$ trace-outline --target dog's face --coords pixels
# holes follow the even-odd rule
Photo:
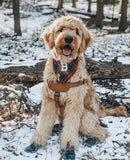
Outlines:
[[[92,39],[90,34],[88,30],[78,18],[71,16],[65,16],[53,22],[53,24],[45,31],[44,38],[45,43],[47,44],[50,50],[53,50],[54,58],[61,61],[66,63],[75,58],[81,53],[85,52],[88,46],[92,43]]]

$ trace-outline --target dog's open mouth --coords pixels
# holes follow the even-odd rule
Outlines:
[[[68,45],[63,46],[65,47],[61,47],[62,53],[62,54],[66,56],[70,56],[72,51],[71,47]]]

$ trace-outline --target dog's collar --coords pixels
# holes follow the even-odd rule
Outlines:
[[[59,82],[65,83],[73,76],[77,69],[78,65],[78,56],[77,58],[72,60],[71,62],[66,64],[62,63],[61,62],[54,59],[53,60],[53,70],[56,75]]]

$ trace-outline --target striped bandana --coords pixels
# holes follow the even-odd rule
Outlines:
[[[73,60],[69,63],[65,64],[65,67],[63,63],[62,65],[60,61],[55,61],[57,60],[53,59],[53,70],[59,79],[58,80],[63,83],[66,83],[72,76],[76,71],[78,66],[78,58],[77,58]],[[67,71],[66,69],[67,66]]]

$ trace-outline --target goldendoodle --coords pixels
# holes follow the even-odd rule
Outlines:
[[[45,146],[49,136],[51,133],[56,119],[59,118],[60,124],[61,122],[63,126],[61,136],[61,150],[65,150],[69,146],[71,151],[65,154],[74,154],[74,149],[77,149],[79,145],[79,137],[78,139],[79,132],[86,136],[91,137],[97,137],[101,143],[109,136],[107,130],[101,127],[100,124],[99,118],[109,115],[116,115],[114,116],[126,115],[125,107],[123,106],[119,107],[115,109],[99,109],[99,100],[96,94],[96,92],[90,77],[87,71],[85,66],[86,66],[83,54],[86,50],[92,43],[92,38],[90,33],[86,27],[79,18],[72,16],[63,16],[52,23],[45,31],[44,36],[44,40],[51,52],[52,53],[48,59],[45,67],[44,74],[44,82],[42,92],[42,105],[36,130],[32,138],[31,143],[35,146],[42,145],[40,146]]]

